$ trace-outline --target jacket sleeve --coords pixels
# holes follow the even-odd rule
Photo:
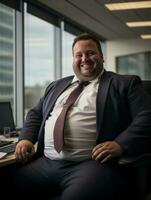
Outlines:
[[[53,88],[54,84],[54,82],[52,82],[46,89],[44,94],[43,96],[39,101],[37,105],[30,110],[27,114],[25,121],[23,125],[23,127],[19,136],[19,141],[25,139],[29,140],[34,144],[35,144],[38,138],[39,130],[40,129],[43,118],[43,104],[44,100],[48,94],[49,91]]]
[[[129,106],[129,108],[131,115],[131,122],[129,126],[120,134],[116,137],[115,141],[117,141],[123,148],[124,153],[129,154],[137,154],[145,152],[150,152],[151,150],[150,143],[151,145],[151,96],[146,92],[142,86],[141,81],[137,77],[132,79],[128,87],[127,93],[127,97]]]

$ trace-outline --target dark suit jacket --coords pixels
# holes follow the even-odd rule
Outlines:
[[[129,154],[137,154],[141,152],[148,151],[149,144],[151,141],[151,98],[145,91],[142,87],[141,79],[137,76],[121,75],[111,72],[107,72],[105,71],[100,80],[96,102],[96,144],[108,140],[114,140],[122,146],[124,153]],[[53,108],[56,101],[59,96],[70,84],[74,76],[72,76],[65,78],[61,79],[50,84],[47,88],[44,95],[40,100],[37,106],[32,109],[28,114],[21,133],[19,140],[24,139],[28,139],[34,143],[38,140],[38,145],[37,152],[39,155],[43,155],[44,141],[44,128],[45,122]]]

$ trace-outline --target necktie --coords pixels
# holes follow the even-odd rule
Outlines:
[[[70,108],[74,103],[82,91],[84,87],[84,85],[86,85],[89,83],[87,82],[79,82],[79,84],[71,93],[67,99],[59,116],[56,121],[54,129],[54,146],[57,152],[59,153],[61,150],[63,146],[64,140],[64,126],[65,120],[67,113]]]

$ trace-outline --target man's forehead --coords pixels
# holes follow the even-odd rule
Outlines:
[[[90,39],[86,40],[80,40],[75,43],[75,47],[76,45],[87,44],[91,44],[96,45],[96,42],[94,40]]]
[[[89,50],[98,49],[96,43],[92,40],[81,40],[77,42],[74,47],[73,50],[76,51],[80,49],[83,50],[81,49],[85,50]]]

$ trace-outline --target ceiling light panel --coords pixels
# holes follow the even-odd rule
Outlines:
[[[126,22],[126,25],[129,27],[150,27],[151,25],[151,21],[140,21],[138,22]]]
[[[105,4],[105,5],[108,9],[113,11],[116,10],[123,10],[134,9],[138,9],[151,8],[151,1],[139,1],[135,2],[131,2],[117,3],[113,3]]]
[[[141,38],[144,39],[151,39],[151,34],[147,34],[149,35],[141,35]]]

